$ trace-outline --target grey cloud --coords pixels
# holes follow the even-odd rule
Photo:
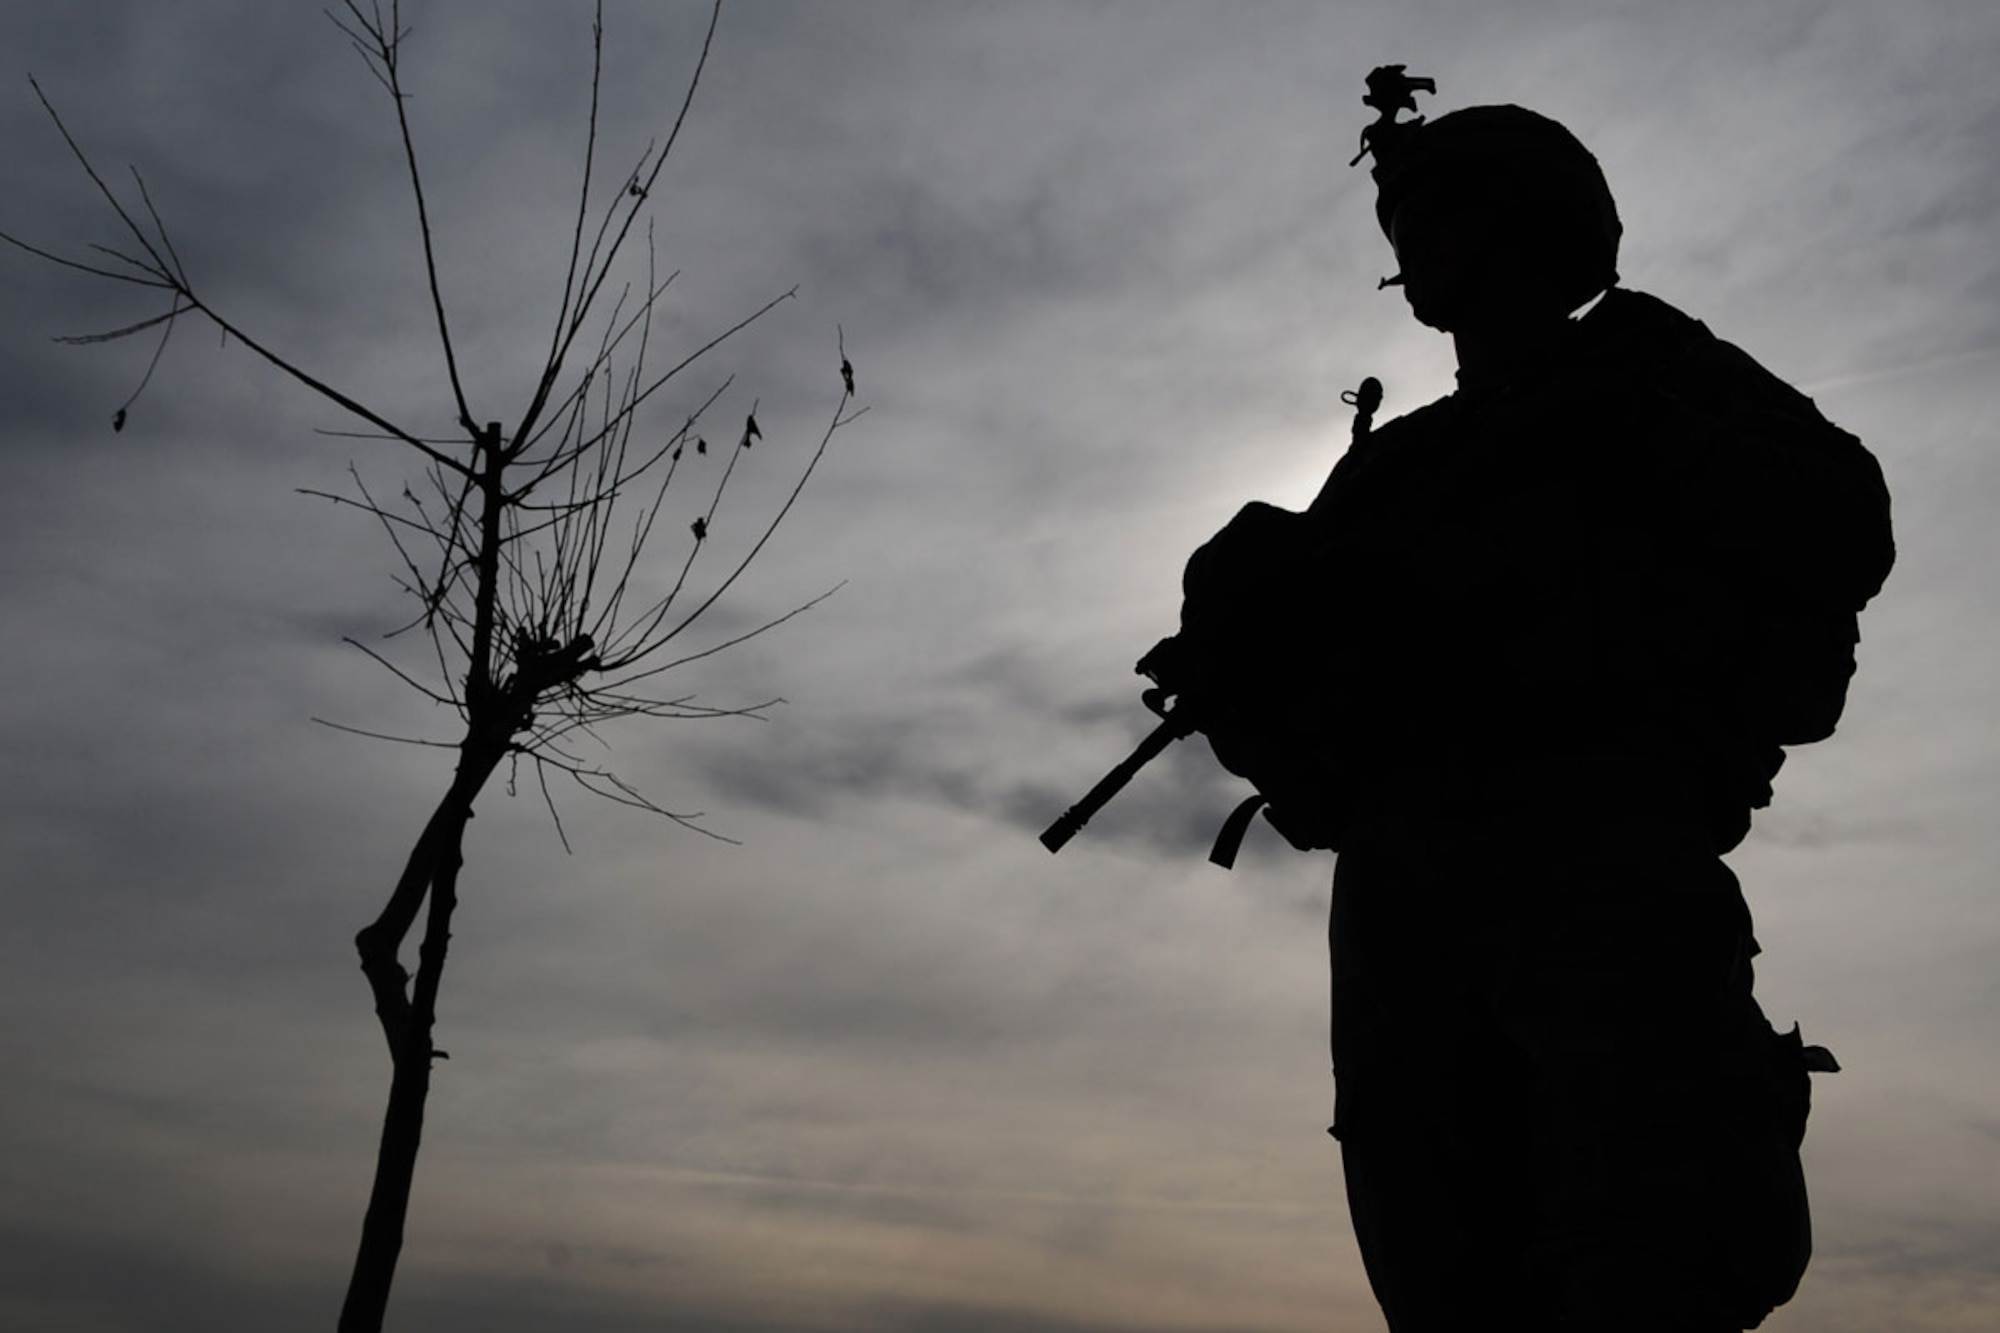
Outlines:
[[[292,1285],[247,1272],[214,1268],[168,1253],[155,1240],[111,1239],[98,1230],[12,1223],[0,1229],[0,1242],[6,1256],[0,1267],[9,1293],[0,1307],[19,1327],[62,1328],[104,1333],[199,1333],[222,1326],[246,1328],[296,1326],[324,1316],[324,1292],[307,1285]]]
[[[1903,1217],[1893,1236],[1838,1246],[1827,1256],[1834,1262],[1906,1282],[1925,1283],[1951,1279],[2000,1281],[2000,1228],[1990,1222],[1963,1219],[1946,1222],[1922,1218]]]
[[[1587,128],[1628,208],[1628,269],[1782,370],[1828,380],[1827,408],[1881,447],[1910,552],[1868,632],[1852,726],[1789,773],[1745,863],[1791,895],[1788,970],[1802,995],[1848,996],[1880,1048],[1909,1051],[1911,1093],[2000,1098],[1977,1041],[1992,1015],[1990,914],[1977,906],[1992,787],[1988,361],[1963,353],[1992,340],[1992,18],[1963,4],[1620,5],[1553,17],[1516,7],[732,5],[660,217],[660,261],[682,267],[662,346],[799,281],[802,296],[703,373],[740,369],[770,434],[739,514],[770,494],[834,392],[838,323],[875,411],[842,439],[784,535],[691,645],[712,643],[850,578],[814,615],[675,676],[709,703],[792,698],[771,722],[612,732],[608,762],[747,843],[730,849],[558,792],[578,856],[564,858],[533,793],[481,802],[447,993],[446,1065],[401,1293],[405,1319],[434,1327],[1067,1333],[1158,1327],[1136,1311],[1174,1274],[1181,1327],[1283,1333],[1369,1317],[1324,1136],[1323,866],[1256,829],[1233,878],[1200,863],[1240,787],[1190,741],[1153,766],[1058,859],[1032,838],[1144,732],[1129,662],[1171,624],[1179,561],[1237,502],[1331,462],[1347,429],[1338,391],[1375,372],[1400,410],[1448,381],[1445,350],[1372,285],[1389,262],[1350,153],[1364,68],[1394,58],[1440,77],[1439,106],[1516,99]],[[347,458],[392,491],[408,470],[395,451],[311,434],[342,421],[206,331],[182,327],[125,433],[107,426],[152,347],[53,348],[49,334],[116,327],[153,310],[8,254],[0,611],[7,618],[5,1048],[20,1093],[2,1114],[34,1212],[6,1211],[4,1322],[114,1330],[310,1325],[335,1302],[385,1072],[350,946],[451,761],[329,735],[307,718],[423,732],[439,719],[337,640],[387,629],[402,609],[375,534],[291,490],[340,486]],[[15,9],[0,29],[109,167],[138,162],[199,279],[276,344],[433,429],[449,424],[388,106],[324,20],[246,3]],[[413,2],[417,129],[447,250],[447,290],[482,404],[541,343],[559,279],[586,91],[583,10]],[[1985,1314],[1991,1207],[1889,1203],[1873,1183],[1833,1200],[1796,1326],[1893,1303],[1919,1333]],[[704,7],[610,6],[604,184],[672,113]],[[24,86],[0,87],[0,226],[79,245],[113,235]],[[843,1288],[807,1271],[857,1236],[884,1246]],[[1224,1205],[1313,1195],[1326,1211],[1251,1222]],[[693,1161],[745,1180],[667,1189],[646,1173]],[[250,1269],[272,1236],[309,1258]],[[1975,1179],[1993,1136],[1972,1133],[1958,1165]],[[1911,1298],[1962,1289],[1975,1315]],[[1880,1142],[1929,1122],[1892,1108]],[[1115,1208],[1174,1192],[1185,1208]]]
[[[1063,773],[1041,764],[1030,769],[997,753],[994,745],[1010,715],[1033,716],[1039,711],[998,700],[979,703],[962,697],[946,702],[914,702],[895,716],[785,725],[773,746],[722,749],[703,759],[699,784],[730,802],[780,811],[794,818],[842,818],[872,803],[892,801],[939,805],[993,820],[1020,835],[1037,834],[1125,755],[1155,720],[1134,702],[1123,711],[1098,702],[1042,711],[1043,725],[1086,726],[1100,741],[1098,767]],[[1126,841],[1170,855],[1205,855],[1222,818],[1249,790],[1215,766],[1197,738],[1176,746],[1142,773],[1089,827],[1088,837]]]

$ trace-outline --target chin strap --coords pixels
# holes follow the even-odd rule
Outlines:
[[[1267,798],[1260,794],[1255,794],[1241,802],[1225,820],[1218,832],[1208,858],[1210,862],[1224,869],[1232,869],[1252,819],[1267,803]]]

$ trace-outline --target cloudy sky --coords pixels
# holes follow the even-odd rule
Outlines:
[[[2000,370],[2000,12],[1982,0],[1723,3],[747,3],[728,8],[689,129],[655,198],[660,261],[683,270],[659,337],[685,347],[796,283],[800,296],[698,371],[658,426],[733,371],[729,413],[757,399],[766,440],[715,540],[741,535],[801,462],[837,397],[841,335],[868,403],[716,632],[846,585],[784,631],[688,668],[678,685],[719,706],[784,696],[770,720],[634,725],[608,735],[621,774],[741,845],[557,791],[573,856],[536,798],[489,791],[473,827],[439,1029],[440,1067],[392,1323],[442,1329],[1301,1333],[1380,1329],[1344,1216],[1324,1047],[1324,906],[1330,863],[1257,839],[1233,876],[1204,864],[1200,845],[1238,791],[1186,745],[1057,859],[1033,835],[1145,730],[1130,662],[1173,624],[1183,557],[1249,498],[1303,504],[1347,437],[1340,391],[1379,375],[1393,416],[1449,390],[1449,348],[1374,284],[1393,268],[1352,155],[1364,73],[1392,59],[1439,80],[1435,108],[1515,100],[1565,120],[1601,157],[1627,222],[1624,275],[1742,344],[1875,448],[1895,491],[1902,563],[1865,622],[1861,672],[1839,737],[1795,756],[1736,864],[1759,919],[1765,1008],[1836,1050],[1847,1071],[1820,1084],[1808,1147],[1820,1256],[1773,1331],[1972,1330],[2000,1327],[2000,638],[1994,385]],[[391,494],[411,469],[396,448],[322,433],[353,424],[208,331],[184,325],[122,434],[109,421],[144,372],[149,344],[55,344],[158,313],[145,299],[0,254],[5,660],[0,961],[0,1327],[94,1333],[330,1326],[352,1256],[389,1069],[349,939],[378,908],[450,760],[313,725],[446,734],[445,720],[340,639],[382,635],[403,613],[379,532],[297,489],[341,487],[349,463]],[[242,326],[400,421],[441,434],[453,417],[421,287],[413,219],[385,97],[314,4],[96,2],[1,7],[0,226],[53,246],[117,240],[22,77],[31,70],[107,168],[138,163],[198,285]],[[587,6],[410,2],[406,74],[470,390],[482,418],[517,412],[558,291],[589,80]],[[692,65],[706,6],[611,3],[605,77],[605,186],[670,118]]]

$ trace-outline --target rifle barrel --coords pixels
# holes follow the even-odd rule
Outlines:
[[[1039,837],[1052,854],[1057,852],[1148,763],[1158,756],[1174,741],[1191,734],[1194,728],[1182,715],[1189,710],[1177,706],[1145,737],[1128,757],[1112,769],[1077,802],[1062,814]]]

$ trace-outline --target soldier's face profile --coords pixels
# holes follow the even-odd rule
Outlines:
[[[1525,200],[1502,185],[1471,182],[1417,191],[1397,208],[1390,221],[1390,239],[1401,268],[1402,288],[1417,320],[1452,335],[1476,331],[1487,334],[1557,320],[1569,313],[1562,286],[1544,250],[1535,245],[1531,226],[1524,219]]]
[[[1476,311],[1494,259],[1491,204],[1481,193],[1432,190],[1417,192],[1398,207],[1391,220],[1390,240],[1400,266],[1404,293],[1418,321],[1444,331],[1455,331]]]

